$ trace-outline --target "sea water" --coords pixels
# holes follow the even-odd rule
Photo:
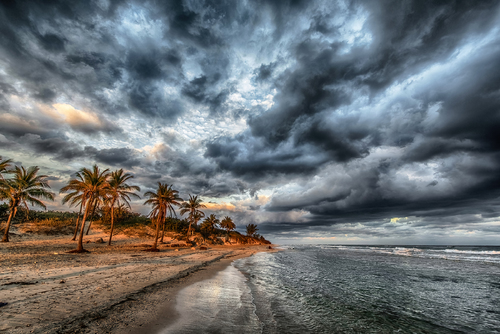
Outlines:
[[[358,246],[339,246],[315,245],[311,246],[292,246],[275,253],[258,253],[251,257],[238,260],[214,278],[186,288],[179,295],[177,301],[178,310],[183,315],[177,323],[167,329],[162,333],[500,333],[500,247]]]

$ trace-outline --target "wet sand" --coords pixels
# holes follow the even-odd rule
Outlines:
[[[186,286],[212,277],[231,263],[234,259],[251,255],[261,251],[267,251],[267,246],[212,246],[203,251],[184,248],[177,250],[161,245],[159,253],[142,252],[152,241],[146,239],[118,238],[110,248],[105,244],[87,243],[84,247],[92,252],[88,254],[69,254],[64,252],[75,248],[75,244],[66,237],[51,237],[0,244],[0,303],[8,303],[0,308],[0,332],[11,333],[154,333],[174,322],[178,315],[175,308],[175,294]],[[88,240],[97,240],[102,235],[92,235]]]

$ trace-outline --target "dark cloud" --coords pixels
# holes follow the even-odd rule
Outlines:
[[[113,148],[111,149],[104,149],[96,151],[95,156],[96,161],[103,163],[107,165],[116,166],[123,166],[129,168],[136,166],[140,164],[140,158],[134,150],[126,148]]]
[[[59,36],[55,34],[48,33],[43,35],[38,35],[37,37],[40,43],[47,51],[56,52],[61,52],[65,50],[65,40]]]
[[[258,69],[254,70],[255,80],[260,81],[264,81],[270,78],[274,71],[277,65],[277,62],[273,62],[268,64],[262,64]]]
[[[367,236],[397,230],[400,235],[410,235],[426,224],[433,230],[462,224],[476,214],[485,219],[498,216],[500,149],[500,40],[497,35],[499,6],[496,1],[356,1],[319,3],[299,0],[260,2],[209,1],[174,1],[48,2],[7,2],[0,4],[0,114],[0,146],[10,154],[16,150],[32,157],[48,156],[55,161],[101,164],[132,169],[143,186],[153,189],[158,181],[176,184],[184,195],[191,193],[220,198],[238,196],[238,201],[254,201],[237,214],[241,222],[266,222],[261,230],[272,232],[321,231],[356,232],[355,221],[367,224]],[[414,229],[399,229],[387,222],[387,217],[418,217],[409,224]],[[77,111],[57,112],[57,104],[69,105]],[[260,192],[270,193],[268,202],[258,202]]]

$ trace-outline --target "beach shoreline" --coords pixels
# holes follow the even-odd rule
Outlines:
[[[75,245],[66,237],[19,241],[0,245],[0,267],[0,303],[7,303],[0,308],[0,332],[11,333],[135,333],[154,332],[166,326],[176,319],[175,302],[176,293],[184,287],[211,277],[228,266],[235,259],[250,256],[258,252],[268,251],[268,245],[211,246],[206,250],[186,248],[174,249],[161,244],[159,253],[143,252],[151,240],[124,237],[116,239],[111,247],[93,242],[84,245],[90,254],[67,254]],[[98,240],[101,235],[91,235],[88,240]]]

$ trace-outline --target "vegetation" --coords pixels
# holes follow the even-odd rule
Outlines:
[[[154,251],[158,251],[157,246],[158,238],[159,234],[160,224],[164,224],[167,216],[167,212],[171,214],[175,212],[173,205],[180,206],[179,201],[183,201],[178,195],[178,191],[172,189],[172,186],[158,182],[158,188],[156,193],[150,192],[145,192],[145,196],[150,198],[143,204],[148,205],[152,205],[153,208],[149,215],[156,223],[156,232],[154,244],[151,250]]]
[[[229,242],[230,242],[229,236],[231,231],[235,229],[236,227],[236,226],[230,217],[226,216],[221,222],[220,224],[221,228],[225,229],[227,233],[226,241]]]
[[[256,224],[248,224],[246,227],[246,232],[247,236],[252,237],[254,237],[255,236],[258,229]]]
[[[109,204],[110,209],[111,225],[109,240],[108,245],[111,245],[112,236],[113,234],[115,214],[114,213],[115,204],[119,205],[124,204],[130,208],[130,196],[141,198],[133,191],[140,191],[140,188],[137,186],[131,186],[126,183],[127,179],[128,180],[134,177],[128,173],[124,174],[123,169],[119,169],[119,170],[112,172],[110,176],[109,185],[106,199]]]
[[[179,192],[171,185],[160,183],[155,191],[148,191],[144,195],[147,199],[144,204],[151,205],[151,211],[147,217],[131,211],[130,201],[132,197],[139,198],[140,187],[128,184],[134,176],[121,169],[115,171],[103,170],[96,165],[89,169],[84,167],[74,175],[60,191],[63,196],[62,203],[78,208],[78,212],[42,211],[30,210],[28,205],[41,207],[46,210],[43,200],[54,201],[54,193],[49,192],[48,175],[39,175],[39,168],[35,166],[27,169],[15,166],[11,168],[12,160],[0,158],[0,201],[6,202],[0,205],[0,222],[7,221],[2,241],[9,242],[9,230],[12,222],[23,224],[23,233],[67,234],[73,232],[73,241],[77,240],[77,246],[73,253],[87,252],[83,247],[83,236],[88,221],[88,232],[93,221],[105,231],[109,233],[108,246],[111,242],[118,223],[118,232],[130,235],[129,232],[142,230],[142,236],[154,236],[154,243],[150,251],[158,251],[158,241],[161,227],[162,229],[161,242],[163,242],[166,229],[177,240],[185,239],[189,243],[200,242],[212,244],[221,244],[234,242],[242,244],[270,243],[257,233],[257,224],[246,225],[246,236],[236,231],[236,225],[228,215],[220,221],[214,213],[206,217],[202,209],[206,207],[198,196],[189,195],[189,199],[185,201],[178,196]],[[187,218],[177,218],[175,207],[179,207],[181,216],[187,214]],[[203,223],[198,226],[198,222],[204,218]],[[154,232],[148,226],[154,227]],[[196,232],[198,236],[193,236]]]
[[[200,219],[204,217],[204,213],[199,209],[203,208],[207,208],[206,207],[197,196],[195,196],[189,195],[189,200],[183,203],[182,202],[180,214],[183,215],[186,213],[190,214],[189,215],[189,220],[190,222],[188,230],[188,236],[190,236],[191,228],[192,224],[195,223],[195,219]]]
[[[63,187],[61,190],[62,193],[71,191],[81,197],[85,210],[83,215],[80,233],[78,240],[77,249],[73,252],[77,253],[86,252],[83,247],[83,235],[85,226],[85,222],[93,203],[94,205],[106,195],[106,191],[109,187],[107,180],[110,174],[108,169],[101,171],[97,165],[94,165],[92,170],[84,168],[77,174],[77,178],[70,180],[67,186]]]
[[[82,193],[80,187],[77,187],[77,183],[70,181],[70,184],[60,190],[60,193],[69,192],[66,196],[63,197],[62,203],[64,204],[68,203],[72,206],[75,205],[79,205],[79,213],[76,219],[76,223],[72,241],[75,241],[77,236],[79,224],[80,215],[81,215],[84,204]],[[84,180],[82,174],[78,172],[75,177],[81,182],[78,185],[83,184]],[[71,182],[74,185],[70,186]]]
[[[1,198],[9,202],[9,215],[3,237],[1,242],[9,242],[9,231],[12,220],[16,214],[19,204],[29,210],[28,203],[34,206],[39,206],[45,209],[47,207],[40,199],[54,200],[54,194],[46,189],[50,187],[47,182],[48,175],[38,175],[39,167],[31,167],[26,170],[24,167],[19,167],[15,166],[15,169],[8,172],[14,175],[12,178],[0,180]]]

